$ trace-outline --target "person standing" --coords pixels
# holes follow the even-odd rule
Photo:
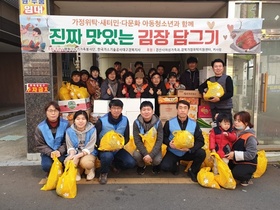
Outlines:
[[[197,69],[197,65],[198,61],[196,57],[192,57],[192,56],[187,59],[187,64],[188,68],[180,75],[180,84],[183,84],[186,88],[186,90],[194,90],[198,88],[199,86],[199,70]]]
[[[68,121],[64,120],[65,119],[60,118],[59,114],[60,112],[60,108],[57,102],[52,101],[45,105],[45,109],[46,119],[39,123],[35,130],[35,143],[37,151],[41,154],[41,164],[42,168],[45,172],[49,173],[53,162],[53,158],[55,155],[62,164],[66,156],[65,132],[69,125]]]
[[[137,150],[134,151],[133,156],[137,163],[137,174],[142,175],[145,173],[146,165],[153,164],[152,172],[157,175],[160,171],[160,163],[162,159],[161,147],[163,140],[163,131],[162,124],[159,118],[153,112],[153,104],[149,101],[143,101],[140,106],[140,114],[134,122],[133,125],[133,135],[135,143]],[[152,148],[146,148],[141,136],[148,132],[154,128],[156,132],[153,133],[153,138],[156,138],[154,144]],[[152,141],[155,139],[148,139]],[[149,152],[148,149],[152,149]]]
[[[73,160],[75,164],[78,168],[77,172],[76,181],[81,181],[81,175],[84,171],[86,175],[86,180],[92,180],[95,176],[95,163],[97,151],[95,151],[96,135],[96,130],[93,124],[89,121],[88,114],[84,110],[80,110],[75,113],[73,118],[74,122],[66,131],[66,139],[67,151],[68,155],[64,162],[66,162],[69,160]]]
[[[109,112],[102,117],[98,119],[95,126],[97,130],[97,136],[98,136],[96,144],[98,149],[103,136],[108,132],[113,130],[123,136],[125,140],[124,144],[128,143],[129,139],[129,122],[127,117],[122,115],[123,106],[123,102],[118,99],[112,99],[109,104]],[[99,157],[101,164],[100,174],[99,181],[100,184],[107,184],[107,178],[111,165],[113,165],[114,170],[118,172],[121,169],[127,169],[135,167],[136,164],[134,158],[123,148],[116,151],[99,151]]]
[[[101,86],[101,99],[106,100],[110,100],[114,98],[114,97],[118,97],[118,93],[122,92],[121,91],[121,86],[117,78],[117,74],[115,69],[111,67],[112,68],[108,68],[105,73],[106,74],[106,78],[103,82]]]
[[[252,183],[251,179],[253,174],[256,170],[257,164],[257,146],[258,142],[256,137],[255,132],[251,123],[251,117],[249,113],[245,111],[241,111],[234,115],[234,127],[236,131],[237,135],[237,139],[234,143],[232,147],[232,151],[225,156],[225,157],[229,159],[229,166],[235,179],[239,180],[242,186],[248,186],[248,184]]]
[[[180,160],[194,161],[188,171],[188,175],[193,182],[197,182],[197,173],[199,172],[201,165],[204,160],[206,156],[205,150],[201,149],[204,145],[204,138],[201,130],[198,123],[188,117],[188,113],[190,106],[189,102],[183,100],[181,100],[176,103],[177,115],[178,116],[171,119],[166,122],[163,129],[164,135],[163,143],[167,145],[167,152],[163,159],[161,163],[161,169],[165,171],[171,171],[175,175],[179,174],[179,170]],[[177,149],[175,146],[173,138],[174,138],[173,132],[179,130],[186,130],[191,133],[194,137],[194,146],[191,148],[187,148]]]
[[[224,95],[220,97],[213,97],[205,100],[209,101],[211,110],[212,118],[213,121],[216,121],[216,118],[217,114],[221,113],[228,114],[232,120],[232,111],[233,105],[232,101],[233,93],[233,82],[231,77],[225,74],[224,73],[224,68],[225,64],[223,60],[219,59],[216,59],[211,62],[211,65],[215,74],[215,76],[208,78],[205,82],[200,85],[198,89],[200,93],[204,96],[208,89],[207,81],[216,82],[217,82],[223,87],[224,91]]]

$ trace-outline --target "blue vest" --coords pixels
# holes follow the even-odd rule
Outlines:
[[[112,130],[114,130],[118,133],[124,136],[124,135],[127,125],[128,120],[127,117],[123,116],[122,117],[121,121],[116,125],[109,123],[108,118],[108,114],[107,114],[100,118],[100,119],[102,123],[102,129],[99,135],[99,139],[101,140],[104,135],[108,132]]]
[[[211,109],[215,108],[215,107],[219,109],[231,109],[233,107],[232,98],[226,100],[213,103],[214,102],[210,102],[210,105]],[[215,78],[215,76],[210,78],[210,81],[213,82],[218,82],[223,88],[225,93],[227,91],[226,88],[226,80],[228,76],[224,74],[216,81]]]
[[[78,150],[79,140],[75,131],[73,128],[69,127],[66,131],[66,132],[68,135],[76,151]],[[85,145],[87,145],[91,138],[91,137],[95,130],[95,127],[91,128],[86,134],[85,143]],[[96,155],[96,153],[94,149],[91,154]]]
[[[170,120],[169,121],[169,131],[170,129],[169,141],[173,141],[172,140],[174,137],[173,132],[176,131],[181,130],[181,128],[178,121],[177,117],[175,117]],[[196,126],[196,122],[188,118],[188,120],[187,125],[185,130],[189,131],[193,136],[195,131]],[[175,149],[168,147],[168,150],[177,156],[182,157],[186,152]]]
[[[65,136],[65,132],[68,126],[68,121],[64,120],[65,119],[60,118],[59,125],[57,128],[55,136],[55,139],[54,137],[46,121],[47,120],[42,121],[38,126],[38,127],[42,133],[44,139],[48,146],[54,150],[57,150],[61,145],[63,141]]]
[[[140,134],[145,134],[145,132],[144,127],[143,127],[138,119],[135,120],[135,121],[139,129]],[[154,124],[153,128],[154,127],[157,131],[158,127],[160,120],[159,120]]]

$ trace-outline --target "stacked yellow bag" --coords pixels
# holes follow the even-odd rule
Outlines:
[[[79,87],[68,82],[64,82],[61,87],[59,91],[59,100],[64,100],[79,99],[88,98],[89,96],[89,92],[88,94],[87,88],[83,87]]]
[[[264,150],[260,150],[259,152],[258,150],[257,156],[258,154],[257,163],[257,168],[253,175],[254,178],[258,178],[262,176],[265,172],[267,167],[267,163],[268,161],[266,157],[265,151]]]
[[[202,132],[204,139],[204,143],[205,143],[203,147],[201,148],[204,149],[206,153],[206,157],[203,163],[202,162],[202,167],[208,167],[212,168],[213,166],[213,161],[210,154],[211,152],[209,148],[209,133],[207,132],[202,131],[204,132]]]
[[[115,151],[123,148],[124,146],[124,141],[125,143],[124,137],[120,134],[116,132],[113,130],[111,130],[104,135],[100,141],[100,145],[98,149],[98,150],[103,151]]]
[[[215,82],[207,81],[208,90],[207,91],[204,95],[205,96],[203,96],[205,100],[208,100],[214,97],[219,97],[219,98],[223,96],[224,94],[224,90],[222,86],[217,82]]]
[[[220,186],[227,189],[235,189],[236,187],[236,182],[232,175],[231,171],[228,166],[220,157],[217,153],[211,153],[211,155],[215,158],[217,162],[217,166],[218,174],[214,176],[216,181],[217,181]]]
[[[130,136],[129,142],[125,145],[124,144],[124,149],[132,155],[133,155],[133,153],[136,149],[136,145],[135,145],[133,136]]]
[[[203,167],[203,169],[202,167],[198,173],[197,178],[198,182],[201,186],[211,188],[220,189],[220,188],[219,184],[215,181],[214,174],[213,172],[210,172],[211,168],[209,167]]]
[[[62,175],[63,169],[62,163],[60,162],[56,156],[54,156],[53,159],[53,163],[51,167],[49,175],[46,184],[40,189],[45,191],[56,189],[57,183],[60,176]]]
[[[64,172],[61,177],[60,176],[56,187],[56,191],[58,195],[64,198],[75,198],[77,193],[77,187],[76,180],[77,170],[76,166],[73,161],[74,160],[69,160],[68,162],[67,160],[66,166]]]
[[[174,136],[173,141],[174,139],[174,144],[177,149],[188,148],[192,148],[194,145],[194,136],[189,132],[185,130],[177,130],[179,131],[175,131],[172,133]]]

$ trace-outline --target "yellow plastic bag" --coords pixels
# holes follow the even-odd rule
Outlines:
[[[77,193],[77,186],[76,181],[77,169],[73,161],[71,160],[70,160],[66,162],[66,165],[65,170],[61,177],[60,176],[56,187],[56,191],[58,195],[64,198],[75,198]]]
[[[62,85],[60,89],[59,90],[59,100],[69,100],[71,99],[70,92],[70,91],[66,83],[62,83]]]
[[[224,90],[222,86],[217,82],[215,82],[207,81],[208,90],[207,91],[204,96],[204,99],[207,100],[208,100],[213,97],[219,97],[219,98],[223,96],[224,94]]]
[[[80,87],[77,91],[77,94],[78,98],[83,99],[84,98],[88,98],[90,96],[87,90],[88,89],[84,87]]]
[[[162,157],[164,157],[167,151],[167,145],[163,144],[162,145],[161,147]]]
[[[155,127],[152,127],[149,131],[144,134],[139,134],[142,138],[142,140],[147,151],[149,153],[151,152],[155,144],[157,137],[157,129],[156,131]]]
[[[98,150],[103,151],[115,151],[123,148],[124,146],[124,141],[125,143],[124,137],[120,134],[114,131],[115,130],[110,130],[112,131],[107,132],[102,138],[100,142],[100,146],[99,146]]]
[[[124,144],[124,149],[132,155],[133,155],[133,153],[136,149],[136,145],[135,145],[133,136],[130,136],[130,138],[129,142],[125,145]]]
[[[262,176],[265,172],[267,167],[267,163],[268,161],[266,157],[266,154],[264,150],[261,150],[257,152],[258,156],[257,161],[257,168],[253,175],[254,178],[258,178]]]
[[[217,181],[220,186],[227,189],[235,189],[236,187],[236,182],[232,175],[231,171],[226,163],[221,159],[217,153],[211,153],[211,155],[212,157],[213,155],[217,162],[217,166],[218,174],[214,176],[216,181]]]
[[[203,167],[203,169],[202,167],[198,173],[197,178],[199,184],[204,187],[211,188],[220,189],[220,187],[219,185],[216,181],[214,177],[214,173],[209,171],[212,169],[209,167]]]
[[[54,156],[53,161],[53,163],[50,170],[46,184],[40,189],[45,191],[56,189],[57,183],[60,176],[62,175],[63,169],[62,163],[60,162],[56,156]]]
[[[173,137],[175,147],[178,149],[187,148],[192,148],[194,145],[194,137],[189,131],[183,130],[173,131],[174,139]]]

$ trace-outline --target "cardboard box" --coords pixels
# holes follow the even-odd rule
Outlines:
[[[178,90],[177,92],[177,96],[180,97],[188,97],[197,98],[201,98],[201,95],[198,90]]]
[[[179,100],[185,100],[189,102],[191,106],[192,105],[199,105],[199,98],[189,97],[179,97]]]
[[[86,110],[91,108],[90,99],[88,98],[84,98],[86,99],[78,99],[68,100],[58,101],[58,105],[60,106],[61,112],[61,113],[66,112],[72,112],[80,110]]]
[[[178,97],[176,96],[158,96],[158,103],[161,104],[176,104],[178,101]]]
[[[201,106],[201,104],[198,108],[198,117],[201,118],[210,118],[212,117],[211,112],[210,106]]]
[[[168,120],[178,115],[177,114],[176,104],[160,104],[160,119],[163,120]]]
[[[210,105],[209,101],[205,101],[202,97],[200,100],[200,104],[198,105],[209,106]]]
[[[62,118],[68,121],[71,126],[73,123],[73,119],[75,112],[61,112],[60,114]],[[85,110],[90,120],[90,114],[91,110],[90,109],[86,109],[88,110]]]
[[[94,100],[93,112],[96,113],[107,113],[109,110],[109,104],[110,100]]]
[[[190,117],[192,119],[196,120],[197,119],[198,105],[190,105],[190,108],[188,113],[188,117]]]

